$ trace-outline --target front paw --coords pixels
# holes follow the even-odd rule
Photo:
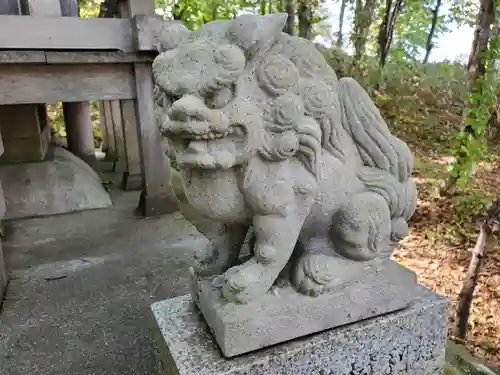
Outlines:
[[[266,270],[264,266],[258,263],[253,259],[252,259],[239,266],[233,267],[225,273],[225,283],[222,289],[222,294],[225,299],[229,301],[238,303],[245,304],[253,300],[266,294],[275,280],[266,275]]]

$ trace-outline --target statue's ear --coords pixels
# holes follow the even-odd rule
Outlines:
[[[161,29],[157,38],[156,45],[158,52],[163,52],[171,50],[176,48],[184,42],[188,37],[191,32],[182,23],[178,22],[172,22],[166,21]]]
[[[227,37],[229,41],[237,45],[244,50],[249,58],[263,52],[276,41],[282,30],[286,22],[287,17],[287,13],[276,13],[263,16],[249,15],[242,15],[231,21],[231,24],[227,32]]]

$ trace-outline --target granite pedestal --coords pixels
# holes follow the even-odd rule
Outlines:
[[[220,289],[213,287],[211,279],[193,280],[192,296],[196,304],[225,357],[231,357],[264,348],[301,337],[399,310],[408,306],[414,298],[414,288],[417,283],[417,278],[415,273],[392,260],[387,260],[378,265],[366,269],[362,276],[317,297],[313,297],[297,293],[294,287],[287,285],[246,304],[231,303],[224,300]]]
[[[354,323],[228,359],[222,355],[205,322],[190,296],[183,296],[158,302],[151,306],[159,374],[164,375],[383,375],[441,375],[443,371],[447,330],[447,300],[417,285],[414,292],[415,299],[409,307],[400,311]]]

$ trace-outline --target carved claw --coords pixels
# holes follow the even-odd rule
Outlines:
[[[313,296],[317,296],[321,294],[325,291],[326,287],[334,278],[333,271],[329,264],[332,260],[328,257],[321,254],[306,254],[298,262],[292,275],[292,280],[297,290],[298,291],[303,294]]]
[[[226,272],[225,276],[226,282],[222,289],[222,294],[226,300],[244,304],[267,293],[269,291],[275,280],[274,273],[267,269],[265,265],[257,263],[253,257],[252,259],[239,266],[233,267]]]

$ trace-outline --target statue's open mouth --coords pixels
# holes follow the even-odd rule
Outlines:
[[[182,168],[195,168],[197,167],[207,169],[220,168],[225,169],[230,168],[237,164],[245,153],[246,145],[246,129],[240,125],[234,125],[220,131],[216,130],[207,130],[212,128],[205,122],[195,123],[192,121],[182,124],[173,122],[169,128],[164,132],[170,140],[175,151],[176,163]]]

